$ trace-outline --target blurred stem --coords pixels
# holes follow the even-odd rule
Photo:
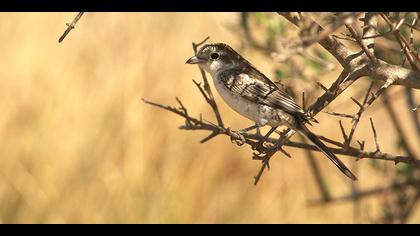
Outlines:
[[[403,224],[407,223],[407,221],[413,212],[413,211],[416,207],[417,204],[420,197],[420,190],[416,188],[416,192],[412,199],[407,204],[403,209],[399,216],[398,222],[397,223]]]
[[[406,99],[409,111],[410,110],[416,106],[414,101],[414,97],[413,90],[409,88],[405,88]],[[410,112],[412,119],[416,129],[417,135],[420,139],[420,121],[418,116],[416,112]]]
[[[387,91],[384,91],[382,96],[382,100],[386,110],[392,121],[392,123],[394,127],[398,134],[401,145],[409,157],[415,158],[414,152],[412,151],[406,138],[396,113],[390,102]]]
[[[336,203],[348,201],[356,199],[360,200],[361,199],[367,197],[373,196],[379,194],[396,190],[400,191],[404,188],[411,187],[418,189],[420,186],[420,180],[408,180],[404,182],[395,182],[388,186],[376,187],[371,189],[365,190],[360,191],[355,194],[348,194],[336,197],[334,197],[328,202],[332,202]],[[309,206],[310,205],[314,205],[327,204],[321,200],[316,199],[308,201]]]
[[[319,190],[321,195],[321,200],[325,202],[327,202],[331,199],[331,195],[328,188],[328,185],[323,176],[319,168],[318,162],[317,161],[313,154],[313,152],[307,149],[304,149],[305,153],[309,162],[312,171],[313,177],[314,177]],[[300,136],[301,142],[303,143],[307,143],[306,139],[304,137]]]
[[[262,51],[268,54],[269,56],[272,51],[270,48],[257,42],[252,35],[252,34],[249,27],[249,23],[250,13],[248,12],[242,12],[241,15],[241,25],[244,31],[245,37],[245,38],[250,45],[254,48]]]
[[[353,221],[356,225],[357,224],[361,223],[360,218],[361,220],[361,211],[360,200],[361,199],[357,198],[358,190],[358,182],[356,181],[352,181],[350,182],[351,186],[352,195],[353,207]],[[358,173],[358,169],[356,163],[353,163],[353,167],[352,169],[353,173],[357,175]]]

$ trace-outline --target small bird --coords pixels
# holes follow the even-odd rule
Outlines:
[[[298,132],[310,140],[321,151],[348,177],[353,180],[357,180],[356,176],[344,165],[327,146],[320,141],[319,138],[308,129],[305,124],[315,120],[304,112],[304,111],[286,91],[284,87],[278,84],[273,82],[258,70],[254,66],[235,51],[229,45],[222,43],[215,44],[207,44],[201,47],[196,55],[187,60],[186,64],[197,64],[212,76],[216,89],[225,102],[234,110],[243,116],[254,121],[255,125],[240,131],[245,132],[267,125],[271,126],[273,130],[279,126],[284,125]]]

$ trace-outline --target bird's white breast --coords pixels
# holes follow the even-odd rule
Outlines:
[[[231,92],[220,80],[214,79],[213,81],[218,92],[225,102],[234,110],[240,114],[252,120],[257,121],[259,120],[258,111],[258,106],[257,104],[245,99],[238,95]]]

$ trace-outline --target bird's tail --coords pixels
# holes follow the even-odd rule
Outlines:
[[[342,161],[338,159],[332,151],[324,144],[320,141],[318,137],[314,134],[303,124],[302,124],[298,126],[300,127],[296,127],[297,131],[299,132],[307,138],[321,151],[339,168],[341,172],[345,174],[346,176],[355,181],[357,178],[345,165]]]

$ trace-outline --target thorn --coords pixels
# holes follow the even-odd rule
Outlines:
[[[210,36],[207,36],[206,38],[199,43],[197,43],[197,44],[193,42],[192,44],[195,49],[203,44],[208,40],[210,39]]]
[[[341,120],[339,120],[339,123],[340,127],[344,140],[345,144],[346,143],[348,138],[345,132],[345,130],[342,124]]]
[[[212,132],[212,133],[200,141],[201,145],[202,144],[217,136],[219,133],[217,132]]]
[[[364,150],[365,142],[366,141],[361,141],[357,140],[357,141],[359,145],[361,150]]]
[[[363,105],[358,102],[357,100],[352,97],[351,96],[351,100],[357,104],[362,110],[363,106]]]
[[[282,148],[280,147],[278,150],[280,151],[290,159],[292,158],[292,156]]]
[[[326,92],[329,92],[327,88],[319,82],[317,81],[316,80],[316,84],[322,89]]]

